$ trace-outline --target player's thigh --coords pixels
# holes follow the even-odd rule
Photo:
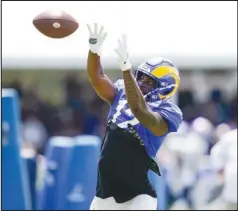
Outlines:
[[[142,194],[137,196],[131,200],[125,203],[124,202],[124,206],[125,210],[157,210],[157,198],[154,198],[150,196],[145,194]]]
[[[102,199],[98,197],[94,197],[94,198],[90,206],[90,210],[118,210],[120,209],[120,205],[117,203],[116,202],[114,198],[113,197],[105,198],[107,199]]]

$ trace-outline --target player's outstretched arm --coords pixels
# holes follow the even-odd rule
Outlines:
[[[125,84],[125,88],[126,92],[127,100],[132,112],[141,124],[142,124],[147,128],[153,133],[156,135],[160,136],[165,135],[168,131],[168,125],[167,123],[162,116],[158,113],[153,112],[147,105],[143,95],[138,86],[133,75],[131,70],[129,69],[124,71],[123,72],[123,76]]]
[[[147,128],[153,133],[156,135],[160,136],[165,135],[168,131],[168,125],[167,123],[161,115],[150,110],[150,109],[147,105],[143,95],[138,86],[131,70],[131,64],[129,60],[129,57],[127,47],[126,38],[124,35],[122,39],[118,41],[119,46],[115,50],[119,57],[121,70],[122,70],[123,74],[124,81],[127,100],[132,112],[141,124],[142,124]]]
[[[89,45],[90,49],[88,54],[87,67],[87,72],[89,80],[94,89],[99,96],[99,97],[110,104],[112,103],[116,94],[116,89],[115,87],[109,78],[104,74],[100,59],[100,55],[101,47],[106,38],[107,34],[102,30],[105,28],[101,27],[99,31],[98,29],[98,25],[96,22],[94,25],[94,30],[91,29],[91,26],[87,25],[88,26],[89,34],[90,34],[89,39]]]

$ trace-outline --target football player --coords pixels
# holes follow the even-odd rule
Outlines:
[[[216,144],[212,147],[210,157],[211,164],[213,168],[217,174],[219,179],[219,183],[218,188],[221,191],[217,191],[216,196],[218,192],[220,194],[204,206],[199,208],[199,210],[218,210],[216,209],[225,210],[237,210],[237,128],[222,135]]]
[[[96,194],[91,204],[91,209],[98,210],[110,209],[125,210],[157,210],[157,198],[155,190],[150,183],[147,177],[147,173],[150,168],[160,176],[158,165],[153,160],[162,143],[168,133],[177,131],[182,121],[182,114],[180,109],[169,100],[176,92],[178,88],[180,79],[178,70],[170,61],[160,58],[155,58],[147,60],[138,67],[133,74],[127,47],[126,36],[123,36],[118,42],[118,46],[115,50],[119,58],[119,63],[123,78],[113,83],[105,74],[101,65],[100,59],[101,47],[107,35],[104,31],[104,27],[99,28],[98,24],[94,24],[94,27],[88,25],[89,34],[89,51],[88,55],[87,68],[88,79],[96,92],[100,97],[110,105],[110,111],[108,117],[108,125],[102,142],[100,159],[98,166],[98,174]]]

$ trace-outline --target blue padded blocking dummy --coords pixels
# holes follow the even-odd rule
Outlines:
[[[159,176],[152,171],[150,170],[148,173],[148,178],[151,183],[154,187],[156,191],[157,195],[157,210],[166,210],[167,208],[167,199],[166,184],[163,177],[161,176]]]
[[[24,149],[21,154],[22,158],[25,160],[27,168],[28,175],[30,188],[31,198],[32,209],[34,210],[36,207],[35,203],[36,195],[36,187],[37,169],[37,156],[35,152],[31,149]]]
[[[99,137],[91,135],[83,135],[75,137],[75,146],[74,151],[67,174],[68,174],[68,182],[64,185],[68,185],[65,188],[65,196],[64,200],[61,200],[62,204],[61,208],[68,210],[89,210],[92,200],[96,193],[97,173],[97,167],[100,154],[100,149],[101,141]]]
[[[25,161],[20,155],[21,138],[20,135],[21,134],[20,127],[20,107],[19,98],[16,90],[12,89],[3,89],[2,92],[2,142],[2,207],[3,210],[31,210],[30,193],[29,182],[27,170]]]
[[[37,209],[44,210],[57,210],[62,209],[60,206],[61,195],[63,194],[65,186],[69,182],[70,178],[67,177],[68,166],[70,165],[72,155],[74,146],[74,140],[69,137],[63,137],[53,137],[50,139],[46,148],[45,159],[43,174],[43,185],[42,189],[38,195],[37,202]]]

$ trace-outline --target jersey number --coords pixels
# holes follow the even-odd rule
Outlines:
[[[117,118],[124,113],[125,114],[130,117],[134,116],[132,113],[130,108],[126,108],[128,107],[127,104],[127,100],[120,100],[116,110],[116,112],[113,116],[112,118],[112,122],[116,123]],[[125,121],[122,122],[117,125],[121,128],[127,128],[129,124],[133,126],[138,124],[140,122],[134,117],[133,118],[133,119]]]

